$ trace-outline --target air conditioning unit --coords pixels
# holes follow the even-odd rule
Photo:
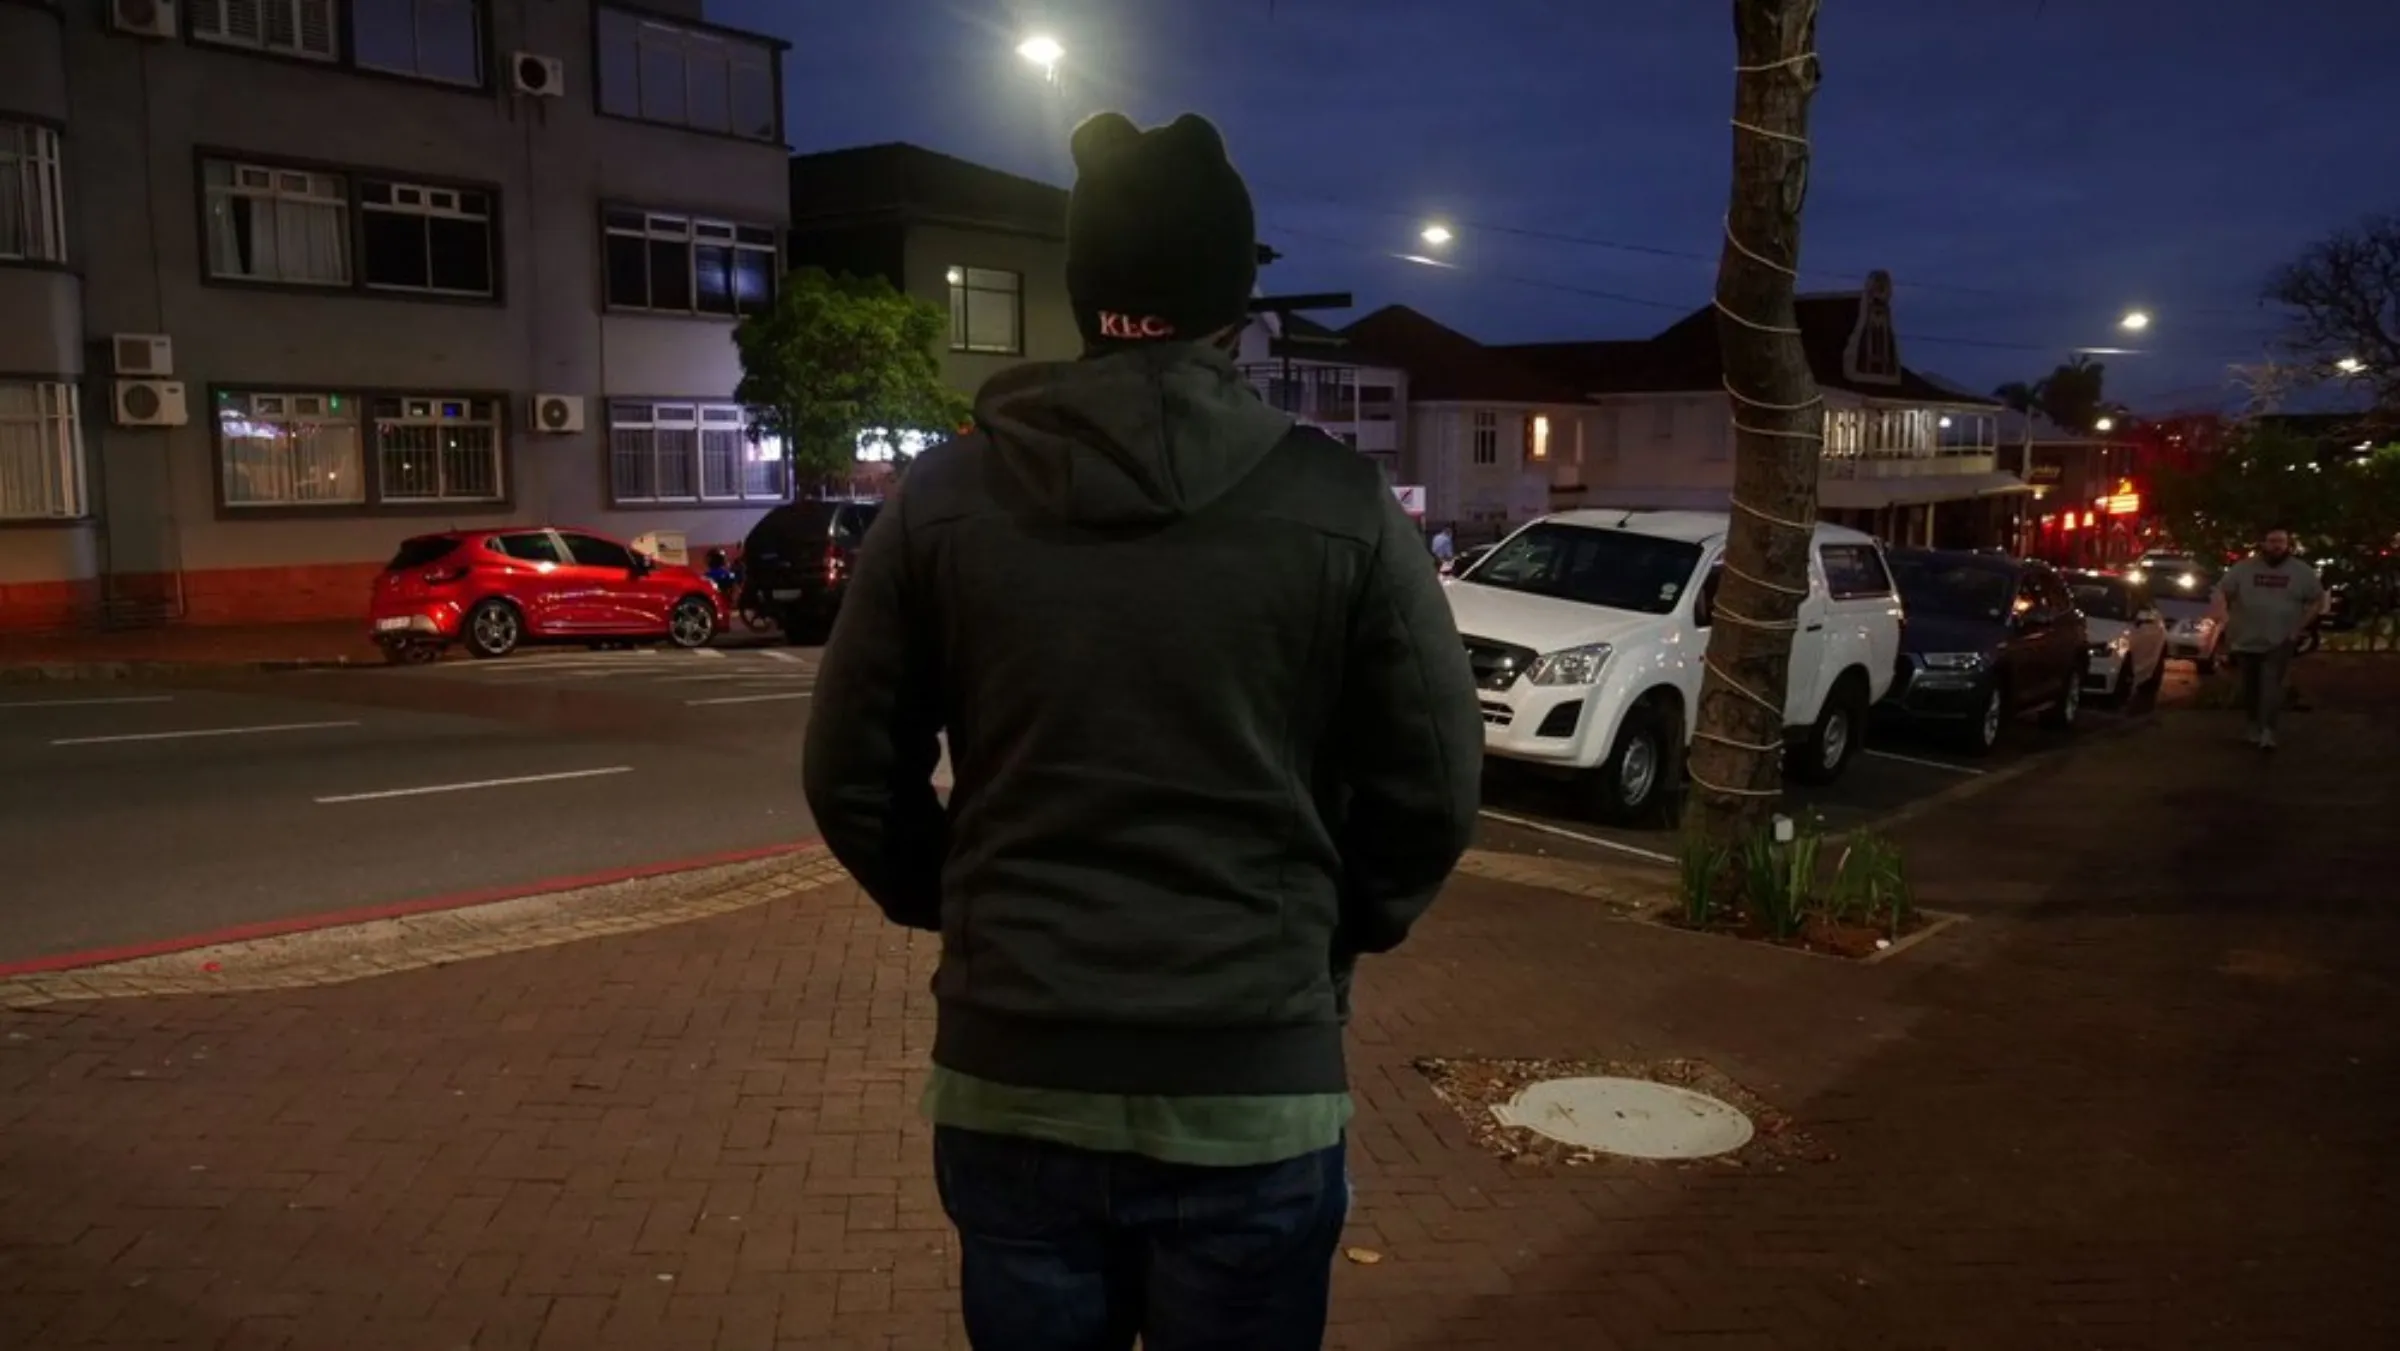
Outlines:
[[[115,334],[110,337],[113,373],[122,377],[164,377],[173,374],[173,349],[170,337],[156,334]]]
[[[108,8],[112,27],[118,32],[130,35],[158,39],[173,39],[179,31],[176,0],[109,0]]]
[[[535,394],[532,399],[532,429],[540,432],[556,434],[579,433],[585,428],[585,401],[582,396],[561,394]]]
[[[519,93],[536,97],[560,97],[564,92],[564,62],[558,58],[530,52],[520,51],[513,54],[511,66],[514,89]]]
[[[114,386],[114,423],[122,427],[180,427],[189,422],[184,384],[176,380],[119,379]]]

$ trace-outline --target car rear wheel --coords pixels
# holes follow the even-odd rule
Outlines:
[[[1997,747],[2003,735],[2008,714],[2008,706],[2005,688],[1996,684],[1986,690],[1978,712],[1970,717],[1962,730],[1959,747],[1969,754],[1978,757],[1990,755]]]
[[[1845,676],[1830,692],[1814,724],[1787,756],[1787,770],[1794,779],[1811,784],[1827,784],[1839,779],[1858,750],[1868,711],[1866,693],[1859,681]]]
[[[2057,730],[2072,730],[2075,726],[2081,709],[2082,683],[2081,678],[2072,678],[2067,683],[2059,699],[2044,716],[2044,725]]]
[[[716,636],[717,619],[715,607],[704,597],[688,596],[677,602],[670,616],[668,630],[669,641],[678,648],[693,649],[704,647]]]
[[[522,617],[515,607],[505,600],[494,598],[481,601],[469,612],[464,626],[465,644],[471,655],[480,659],[504,658],[519,646],[523,637]]]

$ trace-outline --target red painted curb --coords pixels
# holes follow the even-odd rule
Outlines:
[[[481,905],[791,855],[815,852],[823,848],[820,839],[620,868],[327,913],[245,924],[191,935],[0,963],[0,980],[142,959],[226,944],[330,929],[395,918],[469,908]]]

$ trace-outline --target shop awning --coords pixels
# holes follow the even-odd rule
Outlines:
[[[1865,510],[1966,500],[2029,492],[2033,489],[2012,472],[1998,471],[1983,473],[1824,480],[1820,486],[1820,506],[1828,509]]]

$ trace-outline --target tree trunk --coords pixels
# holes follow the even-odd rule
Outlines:
[[[1734,848],[1765,824],[1781,794],[1785,695],[1799,603],[1806,592],[1824,412],[1797,328],[1793,298],[1801,214],[1808,178],[1807,112],[1820,72],[1814,49],[1818,0],[1733,0],[1738,51],[1730,203],[1716,291],[1717,327],[1735,430],[1734,504],[1689,761],[1693,792],[1685,817],[1686,835],[1705,844]]]

